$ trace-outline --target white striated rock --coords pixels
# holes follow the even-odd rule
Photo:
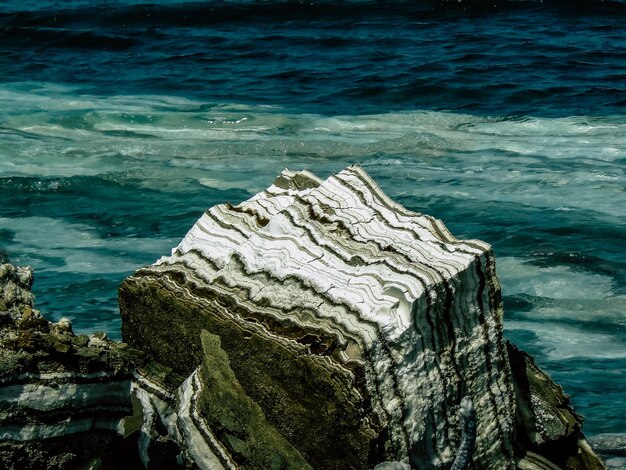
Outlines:
[[[201,470],[231,470],[236,469],[225,450],[219,443],[198,413],[197,406],[197,396],[201,388],[198,379],[198,372],[196,371],[185,380],[180,389],[180,398],[178,408],[178,417],[177,424],[181,434],[181,447],[185,448],[193,460]]]
[[[97,429],[113,431],[117,433],[123,418],[129,412],[131,379],[111,373],[101,374],[50,373],[48,374],[26,374],[14,377],[12,383],[0,386],[0,441],[32,441],[64,436]]]
[[[248,398],[261,407],[267,420],[314,468],[371,468],[385,460],[422,469],[441,469],[450,467],[460,441],[458,406],[464,395],[473,402],[476,414],[476,448],[471,457],[475,468],[514,468],[516,403],[506,348],[502,338],[502,305],[491,246],[476,240],[456,240],[438,219],[407,210],[389,199],[361,168],[351,167],[323,181],[308,172],[284,171],[269,188],[237,206],[226,204],[213,207],[202,216],[171,254],[127,279],[119,289],[124,339],[187,379],[180,390],[179,431],[190,442],[202,435],[205,441],[191,446],[196,463],[217,448],[225,455],[219,460],[236,466],[251,459],[232,440],[225,423],[215,419],[206,401],[197,401],[197,418],[190,420],[194,391],[207,388],[194,371],[202,359],[200,336],[202,329],[219,336],[233,372]]]
[[[70,321],[64,317],[57,323],[48,322],[34,306],[34,298],[30,290],[33,280],[32,269],[0,264],[0,373],[0,461],[5,469],[68,468],[88,468],[102,457],[109,462],[126,460],[122,452],[112,447],[122,448],[124,419],[132,410],[130,390],[132,369],[140,362],[141,354],[123,344],[106,341],[103,334],[99,335],[101,343],[98,348],[90,347],[88,336],[74,336]]]
[[[130,380],[113,380],[102,383],[59,383],[55,380],[46,382],[42,378],[36,383],[26,383],[6,386],[1,388],[2,392],[0,396],[0,418],[11,413],[19,407],[39,411],[50,411],[65,408],[77,408],[95,406],[114,406],[119,403],[127,407],[130,388]]]
[[[283,172],[272,187],[237,206],[224,205],[213,207],[199,220],[171,254],[140,274],[145,277],[176,273],[180,276],[167,287],[192,303],[204,301],[191,290],[206,287],[209,296],[233,304],[243,313],[222,313],[236,324],[248,322],[245,311],[264,318],[251,326],[261,333],[297,350],[307,333],[333,339],[335,351],[319,354],[336,373],[350,376],[355,368],[364,369],[365,389],[351,389],[358,403],[368,396],[374,417],[368,425],[388,434],[383,447],[392,460],[408,461],[415,466],[439,468],[451,463],[458,440],[456,406],[464,394],[473,398],[478,416],[477,462],[488,461],[505,468],[512,466],[513,398],[502,340],[501,305],[490,246],[480,241],[457,241],[439,220],[411,212],[390,200],[360,168],[352,167],[322,182],[309,173]],[[269,322],[298,326],[301,338],[285,337],[268,326]],[[138,320],[127,315],[128,323]]]

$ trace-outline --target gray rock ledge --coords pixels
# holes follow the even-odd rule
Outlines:
[[[0,461],[6,470],[88,468],[104,464],[109,468],[139,460],[135,456],[136,440],[125,439],[124,423],[128,415],[132,415],[131,386],[132,373],[141,360],[141,354],[124,344],[108,340],[104,334],[74,335],[69,320],[63,319],[57,323],[48,322],[34,306],[34,298],[30,290],[33,280],[31,268],[17,268],[9,264],[1,264],[0,269]]]

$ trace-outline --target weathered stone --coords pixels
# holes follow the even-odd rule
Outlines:
[[[353,167],[322,181],[307,172],[283,172],[270,188],[237,206],[225,205],[213,207],[202,217],[172,253],[127,279],[119,289],[124,339],[182,376],[190,376],[202,360],[201,330],[219,336],[233,373],[247,396],[261,408],[269,423],[316,468],[371,468],[385,459],[408,463],[417,468],[444,468],[452,463],[460,437],[457,410],[461,397],[468,394],[476,405],[478,438],[472,460],[477,468],[512,468],[514,464],[514,397],[505,345],[502,340],[502,309],[491,247],[480,241],[458,241],[438,220],[409,211],[390,200],[361,169]],[[220,425],[204,416],[208,429]]]
[[[16,267],[10,264],[0,264],[0,297],[3,307],[1,310],[6,310],[16,306],[31,307],[34,305],[34,297],[31,290],[33,279],[33,271],[28,267]]]
[[[207,417],[207,423],[217,439],[222,442],[240,468],[267,468],[303,470],[311,467],[304,459],[267,421],[260,407],[248,397],[232,371],[229,360],[225,352],[221,349],[219,337],[203,331],[201,338],[203,350],[203,361],[198,372],[200,381],[204,384],[197,398],[197,406],[201,415]]]
[[[589,447],[582,434],[583,418],[576,414],[562,388],[537,366],[532,356],[520,350],[508,341],[507,346],[512,372],[512,378],[516,393],[517,412],[516,417],[518,428],[517,434],[519,447],[531,455],[527,463],[518,464],[522,468],[529,468],[531,461],[536,468],[553,468],[548,465],[541,467],[537,454],[557,468],[576,470],[592,470],[605,468],[602,462]]]
[[[87,432],[72,434],[71,438],[65,437],[60,437],[34,441],[24,441],[18,442],[0,440],[0,460],[3,470],[58,470],[99,468],[106,469],[133,469],[142,468],[136,452],[136,441],[125,441],[109,431],[103,430],[91,430]]]
[[[87,335],[81,334],[83,335],[73,336],[72,338],[72,342],[73,342],[75,347],[78,348],[82,348],[88,345],[89,341],[89,337]]]
[[[582,436],[582,419],[574,412],[561,388],[536,366],[532,358],[502,340],[502,307],[491,247],[480,241],[457,241],[437,219],[408,211],[387,198],[361,169],[351,168],[322,181],[307,172],[283,172],[269,189],[236,206],[214,206],[202,217],[172,253],[129,277],[119,289],[125,343],[112,342],[103,334],[75,336],[67,319],[51,324],[35,308],[30,288],[33,279],[31,270],[0,265],[0,459],[7,468],[111,468],[290,469],[483,469],[572,470],[605,468]]]
[[[110,468],[120,468],[128,462],[138,462],[137,458],[128,454],[128,445],[116,429],[131,409],[130,393],[132,372],[141,359],[139,352],[109,341],[97,348],[89,347],[87,339],[74,336],[69,320],[63,319],[57,323],[48,322],[34,307],[34,298],[29,290],[32,284],[32,271],[3,264],[0,268],[0,292],[3,304],[10,306],[0,328],[0,460],[6,469],[49,469],[86,468],[105,464]]]

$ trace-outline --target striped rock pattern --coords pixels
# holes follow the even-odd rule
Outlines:
[[[502,307],[491,247],[481,241],[456,240],[438,219],[410,211],[390,200],[361,168],[351,167],[322,181],[310,173],[284,171],[269,188],[237,206],[219,205],[207,210],[171,254],[126,279],[119,290],[124,340],[187,380],[160,385],[162,395],[179,393],[196,411],[193,435],[186,440],[200,442],[224,468],[264,468],[252,457],[263,452],[245,447],[228,421],[211,419],[214,406],[209,398],[193,400],[192,391],[202,387],[200,363],[207,362],[200,335],[203,330],[218,337],[235,379],[248,400],[258,406],[271,429],[276,431],[296,452],[315,468],[371,468],[384,460],[404,462],[421,469],[441,469],[451,466],[460,439],[458,406],[463,396],[470,397],[476,409],[478,436],[472,464],[477,468],[513,468],[515,403],[506,349],[502,339]],[[216,378],[218,395],[224,390]],[[280,465],[289,469],[289,458]]]
[[[115,466],[125,429],[125,417],[132,413],[131,398],[131,381],[133,370],[140,361],[140,353],[121,344],[107,340],[105,334],[74,335],[69,320],[63,319],[57,323],[48,322],[34,306],[34,298],[30,290],[33,280],[31,268],[17,268],[9,264],[1,264],[0,269],[0,461],[5,469],[37,469],[86,468],[95,461]]]

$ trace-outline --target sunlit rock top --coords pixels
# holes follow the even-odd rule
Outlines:
[[[341,462],[351,462],[344,468],[366,468],[386,459],[407,462],[416,468],[444,468],[450,465],[459,441],[458,406],[463,396],[471,397],[476,409],[478,438],[474,461],[482,468],[510,468],[513,460],[512,440],[515,405],[502,333],[500,291],[490,247],[481,241],[455,239],[440,220],[408,210],[389,199],[361,168],[351,167],[323,181],[308,172],[284,171],[267,190],[236,206],[225,204],[210,208],[170,254],[126,280],[120,295],[125,340],[150,350],[157,359],[186,376],[201,361],[200,332],[203,328],[220,337],[236,378],[264,412],[268,420],[315,468],[330,468]],[[175,323],[184,343],[177,337],[161,335]],[[306,409],[312,397],[320,409]],[[237,453],[226,443],[225,454]],[[213,439],[220,442],[219,429]]]

